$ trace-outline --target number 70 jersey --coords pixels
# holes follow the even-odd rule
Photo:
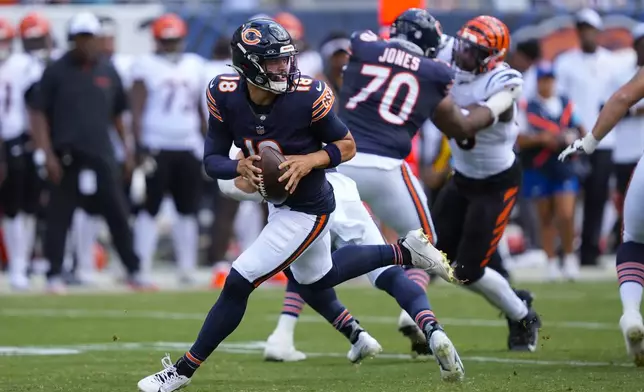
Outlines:
[[[340,117],[350,130],[355,139],[358,152],[399,159],[407,158],[411,150],[411,140],[427,119],[432,117],[435,108],[448,93],[455,74],[447,63],[420,55],[410,47],[408,42],[397,40],[384,41],[371,31],[355,32],[351,38],[352,52],[349,62],[344,72],[343,84],[340,97]]]

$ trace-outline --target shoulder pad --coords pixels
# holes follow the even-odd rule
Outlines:
[[[224,75],[219,75],[212,79],[208,85],[206,92],[207,104],[210,115],[215,119],[223,123],[224,119],[221,113],[221,108],[225,101],[227,94],[237,91],[239,86],[240,78],[238,74],[222,74]]]
[[[323,119],[333,108],[335,100],[335,96],[331,88],[324,82],[320,80],[314,80],[314,88],[310,89],[312,90],[311,97],[313,101],[311,106],[312,110],[311,121],[312,123]]]
[[[523,78],[521,73],[514,69],[507,66],[491,71],[491,75],[489,77],[485,88],[486,96],[488,97],[496,93],[509,86],[518,86],[523,85]]]

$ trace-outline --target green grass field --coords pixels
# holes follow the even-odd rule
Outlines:
[[[442,384],[436,363],[408,358],[408,342],[397,333],[396,323],[399,312],[394,301],[382,293],[367,287],[347,287],[339,289],[340,298],[362,324],[384,346],[383,356],[352,366],[345,357],[349,344],[318,316],[306,308],[296,333],[296,347],[311,355],[305,362],[291,363],[263,363],[261,343],[272,331],[281,306],[282,290],[269,288],[257,291],[252,298],[247,314],[240,327],[197,373],[188,391],[323,391],[327,392],[408,391],[644,391],[644,374],[629,363],[617,324],[621,311],[615,283],[581,283],[562,285],[527,285],[537,294],[535,305],[544,322],[539,352],[529,354],[508,353],[505,348],[506,332],[505,320],[482,299],[464,290],[444,285],[431,286],[430,293],[433,307],[459,351],[466,368],[466,381],[459,385]],[[216,292],[49,296],[6,296],[0,299],[0,392],[48,391],[82,392],[135,391],[138,379],[160,369],[160,359],[166,351],[175,359],[187,349],[199,330],[202,320],[217,296]]]

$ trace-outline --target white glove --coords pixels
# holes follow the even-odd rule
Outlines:
[[[558,159],[563,162],[568,156],[578,152],[582,151],[587,154],[592,154],[595,150],[600,141],[595,139],[592,133],[588,133],[584,138],[578,139],[561,152]]]

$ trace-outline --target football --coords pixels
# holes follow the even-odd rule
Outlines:
[[[289,194],[285,189],[287,182],[280,183],[278,180],[288,169],[278,170],[279,165],[287,159],[278,151],[270,147],[268,147],[261,150],[260,154],[261,160],[254,162],[254,165],[262,170],[262,173],[257,176],[260,178],[259,188],[259,192],[264,199],[269,202],[275,204],[282,204],[287,198]]]

